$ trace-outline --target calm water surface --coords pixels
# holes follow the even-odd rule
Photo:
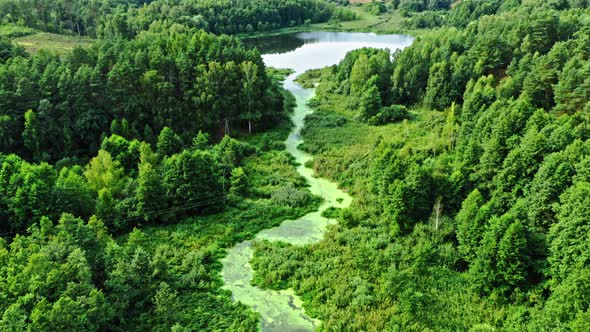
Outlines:
[[[285,87],[295,95],[297,103],[295,110],[291,116],[294,126],[286,142],[286,150],[293,155],[299,164],[297,170],[307,181],[313,194],[322,197],[324,201],[318,210],[295,220],[285,220],[280,226],[260,232],[256,236],[256,240],[280,241],[297,245],[303,245],[321,241],[327,227],[335,221],[321,217],[321,213],[331,206],[342,208],[349,206],[352,200],[348,194],[338,189],[336,184],[325,179],[313,177],[313,170],[302,165],[313,157],[297,148],[303,142],[300,134],[304,124],[304,119],[312,111],[305,105],[315,92],[311,89],[304,89],[294,82],[295,78],[306,71],[336,64],[342,60],[347,52],[363,47],[384,48],[394,51],[409,46],[414,38],[403,35],[378,35],[367,33],[309,32],[268,37],[248,40],[247,44],[260,50],[267,66],[279,68],[291,68],[296,72],[285,80]],[[306,315],[302,302],[291,290],[276,291],[260,289],[251,285],[253,274],[250,262],[253,256],[252,241],[245,241],[228,250],[228,254],[222,261],[223,266],[221,274],[226,288],[232,292],[234,300],[239,301],[253,308],[261,317],[261,330],[266,331],[314,331],[321,322]]]

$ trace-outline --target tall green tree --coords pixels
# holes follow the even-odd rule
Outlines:
[[[381,96],[378,89],[376,85],[372,84],[364,92],[360,100],[360,118],[366,121],[370,119],[374,116],[378,114],[382,107]]]
[[[251,135],[252,132],[252,121],[258,120],[261,118],[260,111],[261,106],[260,93],[261,87],[258,75],[259,70],[257,65],[251,62],[244,62],[241,66],[243,74],[243,88],[246,100],[247,109],[245,113],[241,115],[242,118],[248,121],[248,130]]]
[[[97,193],[104,189],[108,190],[115,195],[119,194],[123,189],[125,180],[124,176],[124,172],[119,162],[115,161],[107,151],[100,150],[95,158],[93,158],[87,166],[84,174],[88,182],[88,184],[93,191]]]
[[[158,137],[157,147],[158,151],[161,155],[170,156],[181,151],[183,144],[182,139],[173,131],[168,127],[164,127],[160,133]]]
[[[22,135],[23,137],[24,145],[28,148],[32,155],[35,160],[41,160],[41,146],[42,136],[41,127],[36,115],[32,110],[28,110],[25,114],[24,118],[25,118],[24,130]]]
[[[159,172],[159,166],[157,163],[157,157],[153,152],[148,144],[143,143],[141,147],[141,161],[138,167],[139,169],[137,181],[138,183],[136,190],[137,206],[137,211],[139,215],[142,215],[144,220],[149,221],[154,220],[159,215],[159,211],[166,206],[166,201],[163,200],[164,192],[162,185],[162,178]]]

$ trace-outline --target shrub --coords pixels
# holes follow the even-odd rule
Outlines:
[[[391,106],[385,107],[380,110],[378,114],[374,116],[369,119],[369,124],[374,125],[383,125],[389,123],[398,122],[409,118],[409,113],[406,107],[402,105],[393,105]]]
[[[291,183],[272,192],[271,196],[271,200],[275,203],[279,205],[293,207],[302,207],[307,205],[313,199],[311,195],[308,191],[301,189],[295,188]]]

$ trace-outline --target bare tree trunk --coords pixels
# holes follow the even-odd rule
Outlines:
[[[433,142],[433,150],[434,156],[436,159],[437,153],[437,149],[436,142]]]
[[[440,196],[438,197],[437,198],[434,206],[435,218],[435,230],[438,232],[439,227],[440,215],[442,211],[442,197]]]
[[[249,128],[249,133],[251,136],[252,132],[252,127],[251,120],[248,120]]]

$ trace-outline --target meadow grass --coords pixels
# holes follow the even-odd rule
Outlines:
[[[13,39],[16,44],[25,48],[29,53],[36,53],[43,49],[60,54],[65,54],[77,47],[88,47],[92,45],[95,40],[88,37],[68,36],[42,32],[31,34]]]

